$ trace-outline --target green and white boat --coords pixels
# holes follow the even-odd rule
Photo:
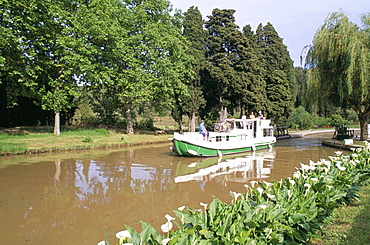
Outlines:
[[[215,130],[209,133],[209,140],[203,140],[203,135],[198,132],[186,132],[182,134],[178,133],[174,133],[172,150],[179,156],[198,157],[209,157],[236,154],[244,152],[260,150],[261,149],[272,148],[276,142],[276,138],[274,137],[273,128],[270,124],[270,120],[257,118],[251,119],[242,118],[242,119],[228,118],[221,124],[215,124]]]

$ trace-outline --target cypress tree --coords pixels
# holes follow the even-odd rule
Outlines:
[[[188,48],[186,52],[192,59],[190,63],[191,75],[186,77],[186,81],[184,82],[188,88],[188,94],[178,96],[175,107],[172,112],[173,117],[180,124],[180,131],[182,131],[182,115],[186,113],[189,119],[189,131],[194,132],[195,130],[195,119],[197,111],[206,103],[203,97],[200,81],[200,71],[205,59],[205,32],[203,28],[204,23],[198,7],[191,6],[184,14],[183,31],[183,36],[188,40]]]
[[[260,109],[269,115],[277,125],[279,117],[289,112],[293,107],[296,97],[296,83],[294,73],[293,62],[290,57],[287,48],[283,43],[283,39],[279,37],[279,36],[272,24],[268,22],[266,26],[259,25],[256,32],[257,44],[258,48],[260,49],[262,66],[264,67],[263,75],[266,83],[266,103],[262,104]]]
[[[203,71],[202,82],[206,89],[204,93],[207,100],[207,105],[206,110],[215,116],[221,107],[228,106],[230,112],[241,106],[239,105],[248,99],[248,87],[251,81],[246,73],[250,70],[249,64],[251,51],[248,39],[239,31],[239,27],[235,23],[235,19],[233,15],[236,10],[226,10],[214,9],[212,13],[205,25],[207,33],[206,58],[207,62]]]

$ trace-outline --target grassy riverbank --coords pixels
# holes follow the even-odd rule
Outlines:
[[[63,151],[81,149],[90,149],[107,148],[122,147],[136,145],[150,144],[168,142],[172,134],[158,134],[154,131],[149,131],[137,130],[134,135],[129,135],[125,134],[123,129],[107,129],[103,128],[97,129],[69,128],[63,128],[60,136],[54,136],[52,127],[17,127],[19,128],[5,129],[1,130],[0,135],[0,155],[2,155],[48,152],[57,151]]]
[[[357,244],[361,245],[370,244],[370,186],[365,186],[367,187],[362,188],[359,193],[361,197],[360,201],[352,202],[349,206],[344,206],[335,210],[331,217],[329,218],[327,223],[323,226],[322,235],[321,237],[314,238],[312,244],[315,245],[335,245],[339,244],[343,245],[350,244]]]

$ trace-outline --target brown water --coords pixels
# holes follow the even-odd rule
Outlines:
[[[62,154],[45,154],[38,156],[17,156],[0,158],[0,244],[94,244],[103,239],[106,232],[111,239],[111,244],[117,244],[114,233],[124,229],[125,223],[140,232],[140,221],[146,221],[158,229],[165,221],[164,214],[175,216],[172,211],[183,205],[196,209],[201,208],[200,202],[210,203],[213,195],[226,202],[231,202],[230,191],[243,192],[245,189],[244,185],[252,180],[279,180],[292,174],[300,162],[306,163],[310,160],[317,160],[334,155],[335,149],[321,146],[321,137],[329,138],[332,134],[307,136],[299,139],[279,140],[274,149],[220,159],[214,158],[208,159],[186,158],[174,156],[169,149],[170,144],[166,144],[109,151],[70,152]]]

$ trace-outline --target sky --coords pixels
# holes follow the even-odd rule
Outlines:
[[[343,12],[354,23],[361,25],[361,15],[370,12],[370,0],[270,0],[168,0],[172,3],[173,8],[185,12],[192,6],[197,6],[201,13],[204,20],[208,20],[207,16],[212,15],[212,10],[216,8],[221,9],[232,9],[236,10],[234,16],[236,20],[236,24],[242,29],[248,23],[254,32],[259,24],[266,25],[269,21],[273,26],[287,47],[295,67],[302,66],[300,62],[300,57],[305,46],[312,44],[313,39],[316,32],[323,24],[330,13],[339,12]]]

